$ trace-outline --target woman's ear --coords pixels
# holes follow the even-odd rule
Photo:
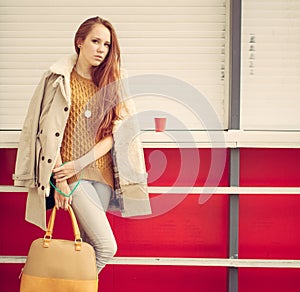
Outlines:
[[[83,41],[79,40],[77,42],[77,47],[80,48],[81,48],[82,44],[82,42]]]

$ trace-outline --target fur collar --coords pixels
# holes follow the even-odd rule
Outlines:
[[[57,74],[65,76],[71,75],[70,74],[73,68],[76,63],[78,56],[77,54],[73,54],[71,55],[67,55],[60,59],[56,62],[50,67],[50,71],[56,74]]]

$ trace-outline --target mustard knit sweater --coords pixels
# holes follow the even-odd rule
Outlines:
[[[98,141],[96,135],[99,124],[99,110],[95,94],[97,92],[97,88],[92,81],[81,76],[73,69],[71,76],[71,105],[69,117],[67,122],[61,147],[61,152],[62,162],[65,162],[78,159],[92,149]],[[80,179],[92,180],[101,182],[107,184],[113,188],[114,184],[112,159],[110,151],[103,156],[83,169],[83,171],[70,178],[67,183],[75,182]]]

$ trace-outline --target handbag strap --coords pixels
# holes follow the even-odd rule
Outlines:
[[[50,178],[49,182],[51,186],[52,187],[59,193],[65,197],[69,198],[70,197],[71,197],[78,186],[80,184],[82,176],[83,176],[83,171],[81,171],[81,174],[79,179],[76,184],[70,192],[71,193],[67,194],[60,190],[51,180]],[[68,163],[69,162],[65,162],[60,165],[62,166]],[[53,174],[52,172],[51,176],[51,178]]]
[[[68,210],[71,220],[74,234],[75,240],[74,239],[75,245],[75,249],[76,251],[80,251],[81,249],[82,240],[79,229],[75,214],[74,213],[74,212],[70,205],[68,205]],[[48,248],[50,243],[52,239],[52,237],[54,225],[56,214],[56,208],[53,208],[49,219],[46,233],[44,237],[44,241],[43,246],[46,248]]]
[[[71,197],[78,186],[80,184],[81,178],[77,181],[77,182],[73,189],[71,190],[69,194],[67,194],[62,191],[50,180],[49,182],[52,187],[59,193],[65,197],[67,197],[67,198]]]

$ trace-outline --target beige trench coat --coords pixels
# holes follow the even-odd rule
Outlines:
[[[44,74],[37,87],[30,103],[21,134],[18,148],[15,172],[13,176],[15,186],[28,187],[28,193],[25,216],[26,220],[46,230],[46,218],[45,197],[48,196],[50,188],[49,183],[49,179],[57,157],[59,153],[65,127],[68,119],[71,102],[70,74],[77,59],[77,55],[73,55],[64,58],[51,66],[49,70]],[[115,123],[113,131],[115,157],[118,167],[120,188],[122,192],[124,208],[121,213],[123,217],[146,215],[151,213],[149,198],[147,188],[147,176],[141,142],[137,139],[136,126],[131,122],[134,112],[132,102],[126,100],[127,114],[124,119]],[[124,150],[122,147],[129,144],[128,159],[124,159]],[[126,165],[122,161],[130,161],[131,170],[127,172]]]

